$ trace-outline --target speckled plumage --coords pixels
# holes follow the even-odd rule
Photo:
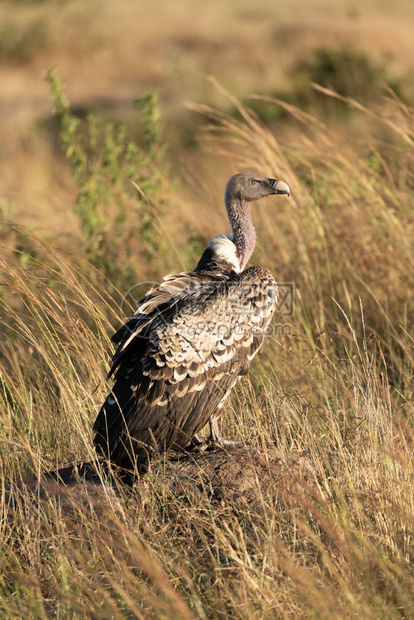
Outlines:
[[[237,273],[245,265],[247,253],[252,251],[248,238],[251,234],[250,205],[244,200],[242,191],[236,196],[230,192],[232,180],[247,182],[251,179],[266,179],[268,192],[252,197],[249,201],[274,193],[289,193],[284,189],[275,192],[275,180],[248,174],[232,177],[226,190],[226,205],[233,231],[233,240],[220,235],[210,242],[194,271],[168,276],[140,302],[137,313],[112,337],[118,348],[114,356],[110,374],[115,376],[114,385],[99,413],[94,426],[96,449],[119,466],[132,467],[135,460],[145,464],[154,451],[186,447],[195,435],[221,407],[239,377],[247,372],[251,360],[262,345],[277,302],[277,284],[268,269],[256,267]]]

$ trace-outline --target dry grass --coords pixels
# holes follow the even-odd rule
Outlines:
[[[7,618],[414,618],[413,295],[414,110],[391,95],[365,105],[324,92],[340,114],[332,120],[270,99],[269,106],[285,117],[268,128],[235,97],[257,92],[268,99],[275,85],[289,85],[289,68],[323,42],[357,43],[396,78],[404,75],[412,65],[412,8],[409,0],[393,3],[392,11],[373,1],[357,9],[353,3],[309,2],[283,8],[270,0],[254,15],[245,3],[205,3],[196,21],[186,2],[169,6],[155,0],[146,13],[133,1],[120,3],[2,3],[1,14],[15,29],[6,41],[11,57],[0,59],[3,103],[0,193],[2,198],[0,278],[0,462],[2,487],[0,531],[0,616]],[[221,204],[224,185],[231,173],[252,169],[279,176],[291,185],[291,199],[265,200],[254,212],[258,241],[252,263],[269,267],[279,281],[296,284],[295,315],[275,320],[290,327],[291,335],[270,337],[247,380],[240,385],[222,420],[226,435],[248,441],[270,459],[272,449],[312,462],[314,473],[301,477],[294,471],[257,479],[256,501],[184,486],[179,491],[167,483],[160,463],[130,493],[99,473],[100,483],[81,482],[58,492],[50,482],[48,494],[33,485],[20,490],[10,505],[10,486],[68,463],[94,460],[90,427],[107,390],[104,380],[110,348],[108,336],[119,323],[121,292],[86,260],[81,225],[73,207],[78,188],[49,131],[32,129],[33,119],[48,112],[49,104],[40,72],[58,62],[72,98],[79,105],[105,102],[132,127],[128,100],[156,86],[165,102],[171,166],[176,179],[164,177],[169,206],[147,196],[153,235],[163,235],[163,249],[152,262],[143,260],[142,242],[125,235],[119,257],[141,281],[192,265],[205,240],[228,227]],[[232,93],[200,77],[200,72],[214,72]],[[178,106],[183,98],[204,101],[185,110]],[[184,118],[184,133],[198,134],[188,146],[179,131]],[[32,32],[30,52],[19,33]],[[132,212],[134,194],[121,195]],[[142,30],[137,38],[137,12]]]
[[[206,131],[216,153],[228,154],[239,168],[275,170],[292,185],[292,198],[285,204],[267,201],[256,215],[259,242],[254,261],[269,266],[282,281],[296,282],[296,313],[289,321],[292,337],[270,340],[252,374],[251,381],[242,386],[223,420],[229,434],[249,441],[265,452],[275,444],[285,453],[305,455],[314,465],[315,476],[289,486],[281,483],[264,486],[260,501],[253,504],[184,489],[178,495],[151,473],[137,485],[132,495],[105,482],[95,494],[86,483],[58,497],[39,497],[23,492],[12,511],[4,498],[1,543],[1,606],[4,617],[232,617],[413,618],[413,519],[412,303],[412,216],[407,205],[412,195],[412,111],[390,98],[380,110],[362,110],[397,134],[385,145],[362,156],[337,133],[293,108],[302,123],[295,148],[283,147],[255,116],[224,91],[220,93],[238,107],[238,120],[212,108],[192,106],[214,122]],[[107,296],[108,284],[78,256],[67,256],[28,235],[23,256],[9,251],[3,261],[3,317],[6,343],[2,356],[2,480],[15,481],[67,462],[93,458],[89,428],[106,389],[103,383],[111,328],[116,321],[116,304]],[[22,232],[2,226],[9,245]],[[189,260],[184,247],[174,249],[184,261]]]

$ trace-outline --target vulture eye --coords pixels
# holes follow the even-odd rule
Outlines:
[[[252,186],[256,186],[261,183],[260,182],[260,181],[254,179],[253,178],[250,182]]]

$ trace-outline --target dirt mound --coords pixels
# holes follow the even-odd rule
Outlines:
[[[265,452],[249,447],[244,446],[227,450],[220,450],[198,454],[188,454],[154,464],[153,473],[161,480],[175,493],[194,491],[205,493],[220,501],[224,500],[239,501],[247,503],[254,503],[265,494],[274,493],[305,481],[315,479],[315,468],[309,459],[298,454],[286,454],[279,450],[269,450]]]
[[[309,459],[298,454],[288,454],[278,450],[269,450],[265,452],[249,447],[243,447],[200,453],[185,453],[173,456],[165,455],[160,459],[153,462],[147,476],[141,479],[144,485],[149,482],[164,486],[174,495],[196,495],[204,494],[210,498],[219,501],[228,501],[254,505],[266,496],[292,491],[310,483],[316,478],[315,468]],[[123,484],[116,472],[110,472],[91,463],[83,463],[62,468],[55,472],[49,472],[40,479],[34,479],[19,484],[7,485],[3,494],[3,505],[10,507],[23,506],[30,499],[30,503],[54,499],[58,500],[61,506],[67,509],[75,505],[94,505],[95,511],[101,503],[106,506],[108,499],[108,493],[134,493],[134,489],[139,491],[140,480],[136,481],[132,489]]]

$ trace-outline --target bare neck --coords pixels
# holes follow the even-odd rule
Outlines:
[[[250,204],[239,198],[231,198],[226,196],[226,207],[229,220],[232,228],[233,236],[233,242],[236,247],[236,253],[240,267],[240,271],[244,269],[255,247],[256,233],[251,219],[250,208]]]

